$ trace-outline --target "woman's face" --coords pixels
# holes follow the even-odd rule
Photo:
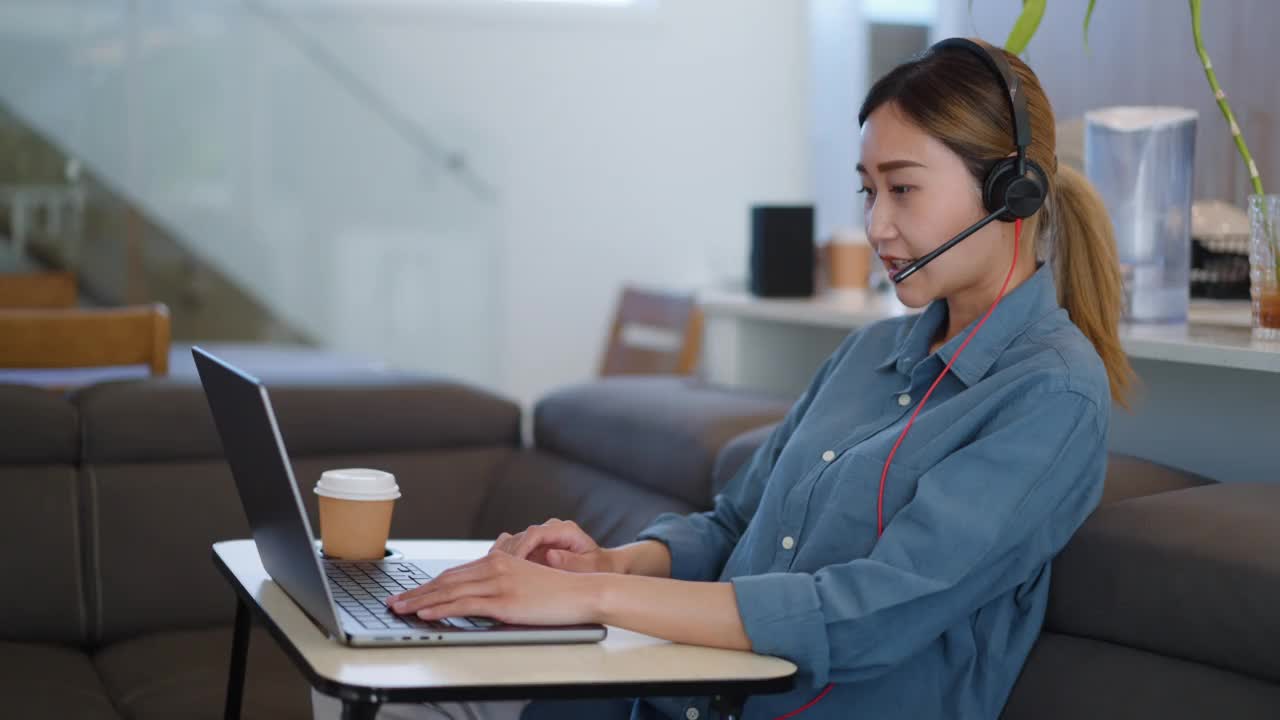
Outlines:
[[[889,273],[936,248],[986,215],[978,185],[958,155],[905,118],[891,101],[871,112],[861,129],[861,161],[857,166],[865,199],[864,218],[868,239]],[[991,223],[894,287],[900,301],[912,308],[924,307],[936,298],[951,297],[971,290],[981,294],[997,274],[1002,277],[1012,257],[1012,233],[1004,240],[1007,223]]]

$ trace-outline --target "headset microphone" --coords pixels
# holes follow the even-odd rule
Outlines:
[[[1001,215],[1009,210],[1003,206],[964,230],[942,245],[920,258],[910,263],[906,267],[892,275],[890,279],[896,284],[901,282],[949,249],[995,220],[999,219]]]

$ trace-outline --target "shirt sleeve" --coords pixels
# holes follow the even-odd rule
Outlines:
[[[781,451],[805,415],[813,400],[858,333],[855,332],[824,362],[806,390],[766,440],[762,443],[714,501],[712,510],[688,515],[664,513],[637,536],[637,540],[656,540],[666,545],[671,555],[671,577],[678,580],[707,581],[717,580],[733,549],[758,508],[766,484]]]
[[[1059,551],[1100,500],[1105,466],[1105,429],[1097,404],[1081,394],[1065,390],[1022,399],[990,421],[977,438],[920,476],[914,498],[893,517],[869,556],[809,573],[774,573],[736,578],[732,581],[743,624],[755,652],[787,658],[814,677],[816,684],[856,681],[882,673],[913,656],[961,620],[1031,578]]]

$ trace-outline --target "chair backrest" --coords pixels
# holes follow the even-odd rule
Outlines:
[[[148,365],[153,376],[167,375],[170,338],[170,318],[165,304],[155,304],[115,308],[31,309],[9,309],[0,311],[0,366],[6,368],[80,368],[125,365]]]
[[[702,315],[693,296],[644,290],[632,287],[624,287],[616,311],[600,371],[601,376],[647,374],[665,374],[688,375],[693,373],[698,362],[702,328]]]
[[[27,273],[0,273],[0,308],[54,309],[75,307],[77,303],[77,282],[74,273],[61,271]]]

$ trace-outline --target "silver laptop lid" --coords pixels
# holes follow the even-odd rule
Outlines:
[[[259,555],[269,576],[315,621],[336,637],[346,638],[335,613],[334,604],[314,542],[314,537],[267,391],[260,381],[198,347],[193,347],[192,353]]]

